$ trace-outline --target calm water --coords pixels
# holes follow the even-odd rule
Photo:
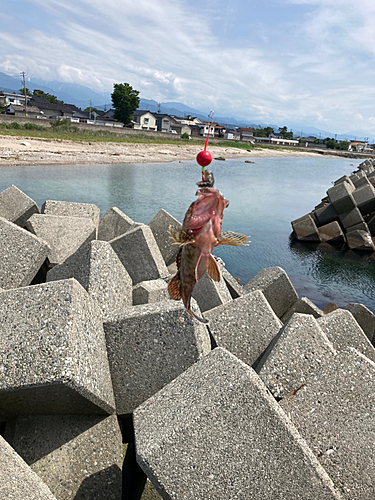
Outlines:
[[[342,307],[349,302],[361,302],[375,312],[375,260],[369,256],[359,256],[352,252],[342,253],[332,248],[330,252],[314,251],[302,245],[291,246],[289,239],[291,231],[290,221],[302,216],[318,204],[334,180],[354,170],[360,161],[348,159],[305,158],[254,158],[255,164],[247,164],[242,160],[213,161],[212,167],[215,177],[215,185],[231,203],[224,213],[223,230],[232,230],[251,236],[251,246],[242,248],[224,247],[215,249],[215,253],[224,260],[229,271],[244,284],[264,267],[279,266],[286,271],[300,296],[306,296],[322,308],[332,300]],[[39,206],[47,199],[95,203],[101,210],[103,215],[109,207],[116,206],[135,221],[148,223],[162,207],[181,222],[188,206],[195,198],[195,182],[199,180],[199,168],[195,162],[176,162],[172,163],[109,165],[0,167],[0,192],[13,183],[36,201]]]

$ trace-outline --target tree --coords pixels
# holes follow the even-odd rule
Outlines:
[[[25,88],[20,88],[22,89],[18,89],[20,90],[18,91],[20,95],[25,95],[25,91],[26,91],[26,95],[29,96],[33,95],[32,94],[31,91],[27,88],[23,89]]]
[[[132,88],[132,86],[127,83],[121,84],[114,84],[114,90],[111,96],[112,101],[114,109],[114,118],[119,121],[126,125],[131,121],[131,117],[134,112],[139,106],[139,91]]]
[[[58,100],[56,96],[45,92],[39,89],[34,89],[32,96],[42,97],[44,98],[51,103],[59,103],[63,104],[65,102],[61,100]]]
[[[282,136],[283,139],[293,139],[293,132],[291,131],[288,132],[288,130],[286,126],[282,126],[284,127],[279,127],[279,132]]]

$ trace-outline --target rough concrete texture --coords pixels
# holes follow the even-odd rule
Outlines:
[[[280,318],[287,312],[298,299],[298,296],[293,286],[284,270],[279,267],[274,267],[270,268],[266,268],[262,270],[243,287],[246,293],[255,290],[261,290],[274,311],[276,315]]]
[[[179,245],[174,245],[168,233],[168,229],[170,225],[181,228],[182,224],[162,208],[148,224],[155,238],[166,265],[168,266],[174,262],[179,249]]]
[[[132,305],[138,305],[151,303],[164,301],[169,299],[167,284],[164,280],[161,279],[157,280],[144,281],[139,283],[133,288],[133,301]]]
[[[364,231],[368,233],[370,232],[369,228],[366,222],[363,221],[352,226],[347,227],[346,230],[348,232],[354,231],[356,230],[360,230]]]
[[[122,436],[116,415],[106,417],[77,415],[59,416],[24,416],[16,418],[12,431],[11,445],[15,450],[50,489],[55,496],[57,500],[122,500]]]
[[[39,213],[39,210],[35,202],[29,197],[15,186],[13,184],[0,193],[0,217],[1,217],[23,228],[28,219],[35,213]]]
[[[314,318],[318,318],[324,315],[323,311],[319,308],[311,301],[307,297],[303,297],[297,300],[293,305],[281,318],[282,323],[286,323],[286,322],[294,313],[311,314]]]
[[[364,222],[362,215],[358,208],[355,208],[347,212],[343,212],[339,214],[339,219],[342,226],[345,230],[347,232],[348,228],[354,225],[359,224]]]
[[[104,328],[107,342],[108,356],[116,402],[117,414],[125,414],[130,413],[140,404],[209,352],[211,348],[209,334],[204,326],[191,318],[182,304],[169,300],[169,301],[132,307],[122,311],[111,319],[104,322]]]
[[[370,214],[372,215],[365,216],[364,219],[368,227],[368,229],[372,236],[375,236],[375,214]]]
[[[261,291],[253,291],[239,298],[209,311],[205,313],[205,317],[209,322],[209,329],[215,341],[218,346],[227,349],[248,365],[255,367],[259,358],[279,331],[282,326],[281,322],[277,317]]]
[[[97,206],[93,204],[80,203],[72,202],[58,201],[46,200],[42,206],[41,212],[46,215],[66,216],[73,217],[86,217],[91,218],[94,223],[97,231],[98,230],[100,214],[100,210]]]
[[[274,344],[265,354],[259,365],[259,375],[274,397],[283,398],[298,390],[306,384],[323,363],[329,363],[336,351],[314,318],[310,315],[295,313],[285,325],[275,340]]]
[[[207,498],[218,500],[239,499],[301,499],[308,500],[341,498],[335,491],[331,481],[303,440],[253,370],[226,350],[217,348],[190,368],[135,410],[134,420],[137,460],[163,498],[178,500],[192,500]]]
[[[342,229],[337,221],[334,221],[318,228],[319,238],[323,241],[333,244],[344,243],[344,235]]]
[[[197,302],[202,313],[221,305],[232,301],[232,298],[226,285],[226,284],[222,277],[219,282],[217,282],[211,279],[206,272],[195,286],[193,291],[192,296]]]
[[[226,268],[224,262],[220,262],[219,260],[219,264],[221,275],[225,282],[231,296],[233,300],[245,294],[243,287],[240,283],[239,280],[232,276],[228,270]]]
[[[325,225],[337,219],[338,215],[332,204],[329,203],[313,211],[313,214],[318,224],[321,226]]]
[[[338,309],[317,319],[319,325],[336,350],[343,350],[351,347],[354,348],[371,360],[375,362],[375,349],[349,310]]]
[[[47,242],[51,248],[51,252],[48,258],[51,266],[60,264],[81,247],[96,238],[96,228],[91,218],[83,217],[75,217],[35,214],[26,222],[26,227],[29,231]]]
[[[104,241],[93,241],[78,250],[61,264],[55,267],[47,273],[47,281],[54,281],[64,279],[75,278],[86,290],[93,299],[95,299],[101,312],[102,318],[107,318],[114,310],[132,306],[132,280],[109,243]]]
[[[322,363],[321,369],[308,382],[303,388],[290,398],[285,398],[279,403],[296,426],[300,433],[344,497],[349,500],[373,500],[375,496],[375,459],[374,450],[375,428],[375,394],[374,390],[375,376],[375,364],[362,355],[354,351],[342,351],[328,363]]]
[[[105,339],[99,310],[95,303],[76,280],[71,279],[0,292],[0,351],[3,358],[0,373],[0,413],[15,415],[24,414],[65,414],[80,413],[99,414],[112,413],[114,409],[114,400],[106,350]]]
[[[346,175],[345,175],[334,181],[334,185],[336,185],[340,183],[340,182],[344,182],[344,181],[349,183],[353,188],[354,189],[355,187],[351,179]]]
[[[133,286],[141,282],[166,277],[169,273],[152,232],[148,226],[143,224],[130,230],[123,235],[110,241],[112,247],[116,253],[132,279]]]
[[[350,176],[350,178],[352,181],[356,189],[357,188],[370,184],[369,183],[369,182],[365,173],[365,172],[360,171]]]
[[[370,234],[364,231],[359,230],[355,230],[350,232],[346,234],[347,244],[351,250],[364,251],[375,251],[375,246]]]
[[[347,212],[355,208],[355,203],[352,194],[354,190],[352,185],[346,182],[343,182],[338,184],[327,190],[327,194],[330,202],[331,202],[337,213]]]
[[[126,215],[120,210],[116,207],[112,207],[107,211],[99,221],[98,240],[109,241],[118,237],[125,233],[133,227],[134,221]]]
[[[375,210],[375,188],[370,184],[357,188],[353,193],[353,197],[356,203],[358,208],[363,215],[367,215]]]
[[[0,217],[0,288],[4,289],[8,289],[26,286],[30,284],[48,256],[50,255],[51,249],[46,242],[25,230],[3,218]]]
[[[356,303],[350,303],[344,308],[351,312],[354,317],[361,328],[369,339],[371,343],[375,346],[375,316],[367,307],[362,304]]]
[[[304,216],[291,222],[292,226],[297,238],[304,241],[312,241],[319,242],[320,240],[318,230],[313,218],[310,214]]]
[[[0,495],[2,499],[7,500],[57,500],[40,478],[11,447],[0,435],[0,454],[1,458],[0,475]]]

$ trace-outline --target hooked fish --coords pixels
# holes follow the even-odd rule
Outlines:
[[[181,230],[171,225],[168,230],[172,240],[181,247],[176,258],[177,272],[168,285],[168,291],[171,298],[175,300],[182,300],[189,314],[202,323],[207,324],[207,320],[197,317],[191,310],[190,305],[192,293],[195,285],[207,270],[209,276],[215,281],[220,281],[220,271],[217,263],[212,254],[212,248],[221,245],[229,245],[234,246],[247,245],[247,236],[229,231],[221,234],[221,229],[224,209],[228,207],[229,203],[217,189],[213,187],[213,177],[207,181],[197,183],[200,187],[195,194],[199,197],[189,207],[185,215]]]

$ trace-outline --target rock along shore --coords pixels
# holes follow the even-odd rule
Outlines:
[[[17,187],[11,186],[0,194],[0,493],[3,499],[53,500],[212,499],[348,499],[374,500],[375,490],[373,440],[375,429],[375,316],[361,304],[348,304],[344,310],[330,304],[322,311],[305,297],[299,297],[285,272],[279,267],[264,269],[243,287],[219,261],[222,278],[217,284],[205,274],[194,289],[194,308],[209,320],[208,328],[190,318],[181,303],[170,300],[167,291],[177,250],[168,237],[167,227],[181,224],[163,209],[146,225],[134,221],[114,206],[101,217],[96,205],[48,200],[40,207]]]

